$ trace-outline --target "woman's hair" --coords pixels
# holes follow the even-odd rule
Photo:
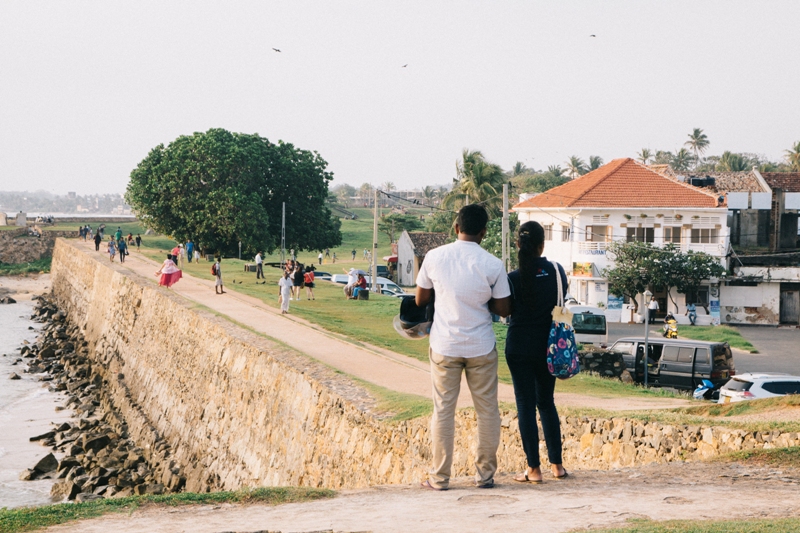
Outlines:
[[[528,221],[521,225],[518,232],[518,238],[519,250],[518,254],[520,275],[522,291],[522,300],[533,301],[534,296],[532,292],[534,284],[533,279],[535,275],[534,266],[534,262],[540,255],[540,248],[543,244],[545,239],[544,229],[538,222],[532,221]]]
[[[167,258],[168,260],[172,260],[173,258],[172,254],[167,254]]]

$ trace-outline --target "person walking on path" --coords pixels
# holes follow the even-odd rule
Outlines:
[[[120,226],[118,228],[115,233],[114,237],[117,242],[121,239],[122,239],[123,233]]]
[[[99,251],[99,249],[102,239],[101,235],[98,233],[97,232],[94,236],[95,248],[96,251]]]
[[[292,298],[291,296],[294,284],[289,272],[285,272],[278,283],[279,285],[279,297],[281,305],[281,314],[288,314],[289,308],[289,303]]]
[[[304,276],[304,283],[306,290],[307,300],[315,300],[313,289],[315,286],[314,280],[315,278],[313,265],[307,265]]]
[[[163,262],[161,267],[155,274],[156,276],[160,276],[159,281],[159,285],[169,288],[179,280],[182,278],[182,271],[175,265],[171,254],[167,254],[167,259]]]
[[[116,254],[116,246],[113,237],[109,237],[108,246],[108,251],[109,257],[111,262],[113,262]]]
[[[221,258],[216,256],[216,260],[213,266],[213,273],[215,276],[215,294],[225,294],[223,283],[221,269]]]
[[[323,255],[321,251],[318,256],[318,264],[321,265],[322,265],[323,259]]]
[[[172,249],[171,254],[172,254],[173,260],[176,264],[176,265],[180,266],[179,259],[180,261],[181,250],[181,246],[180,244],[176,244],[176,246]]]
[[[119,252],[120,262],[124,264],[125,257],[127,254],[127,245],[124,238],[123,238],[118,241],[117,246]]]
[[[545,234],[542,226],[533,220],[520,225],[517,242],[520,268],[510,273],[509,278],[512,290],[512,306],[505,350],[507,362],[511,372],[518,413],[519,429],[527,464],[526,471],[514,477],[514,481],[538,484],[542,482],[539,453],[539,436],[536,415],[538,409],[547,448],[551,471],[555,478],[560,479],[568,476],[562,465],[562,445],[559,419],[554,400],[555,378],[550,374],[547,364],[547,352],[552,319],[552,312],[558,301],[558,289],[557,276],[561,277],[563,294],[567,293],[567,277],[561,265],[557,268],[543,256]]]
[[[255,257],[256,269],[256,279],[264,279],[263,268],[263,260],[260,252],[258,252]]]
[[[498,406],[498,357],[492,325],[491,313],[507,317],[510,312],[510,292],[508,278],[501,261],[482,248],[479,243],[486,236],[487,211],[480,204],[469,204],[458,212],[455,228],[459,240],[428,252],[417,277],[416,306],[424,307],[436,297],[434,318],[430,333],[429,355],[431,366],[434,410],[431,422],[433,466],[422,487],[435,490],[448,490],[452,470],[455,424],[454,420],[462,375],[465,372],[477,417],[478,429],[476,467],[476,487],[492,489],[497,468],[497,450],[500,440],[500,418]]]
[[[648,305],[648,318],[650,324],[654,324],[655,318],[656,318],[656,314],[659,309],[659,305],[654,296],[652,296],[650,301]]]
[[[191,239],[189,239],[186,244],[187,259],[190,264],[192,261],[193,254],[194,248],[194,244]]]
[[[137,234],[135,240],[137,251],[139,251],[142,240],[140,234]]]

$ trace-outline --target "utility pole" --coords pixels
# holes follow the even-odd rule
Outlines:
[[[375,292],[378,286],[377,281],[377,264],[378,242],[378,191],[376,187],[374,194],[374,209],[373,232],[373,251],[370,271],[371,281],[371,291]]]
[[[505,269],[508,273],[510,265],[510,246],[509,242],[510,238],[509,232],[508,183],[503,183],[503,203],[502,226],[502,260]]]
[[[285,261],[285,202],[282,202],[282,218],[281,241],[281,263],[283,264]]]

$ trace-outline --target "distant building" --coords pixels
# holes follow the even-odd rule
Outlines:
[[[415,232],[410,233],[404,230],[398,242],[397,249],[397,279],[400,285],[405,286],[414,286],[419,269],[428,251],[448,243],[450,239],[447,233]]]
[[[7,217],[6,213],[2,212],[0,212],[0,226],[6,226],[7,224]]]

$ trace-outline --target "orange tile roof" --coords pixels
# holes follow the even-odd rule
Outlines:
[[[687,184],[666,177],[629,158],[623,158],[614,160],[599,168],[565,184],[537,195],[514,206],[514,210],[528,207],[551,208],[576,207],[657,207],[672,208],[703,207],[710,208],[719,207],[718,196]]]

